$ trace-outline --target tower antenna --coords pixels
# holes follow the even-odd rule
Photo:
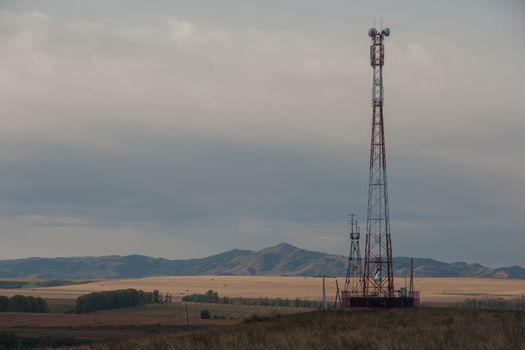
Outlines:
[[[392,260],[392,248],[390,227],[388,193],[386,163],[386,155],[383,107],[384,96],[383,77],[384,53],[384,38],[390,35],[389,28],[378,30],[372,27],[368,33],[372,41],[370,48],[370,62],[373,69],[372,100],[372,127],[369,166],[369,181],[366,235],[363,286],[363,295],[369,297],[384,297],[389,298],[394,297],[394,284]]]
[[[411,307],[419,304],[419,292],[413,290],[407,295],[406,286],[396,291],[394,287],[394,276],[392,256],[392,243],[390,229],[389,207],[386,162],[386,154],[383,107],[384,103],[383,68],[385,60],[384,39],[390,35],[390,28],[384,28],[381,19],[381,27],[379,31],[375,26],[369,29],[368,34],[372,42],[370,48],[370,61],[373,71],[371,102],[372,106],[372,124],[370,148],[368,198],[365,247],[363,273],[357,273],[357,280],[353,271],[360,269],[359,240],[359,228],[352,214],[350,231],[351,241],[351,250],[349,256],[347,275],[345,282],[345,288],[341,296],[343,307]],[[411,282],[413,285],[413,273]]]

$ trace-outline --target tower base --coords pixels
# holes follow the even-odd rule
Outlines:
[[[342,306],[345,308],[403,308],[414,307],[418,306],[418,300],[413,297],[351,297],[349,298],[342,298]]]

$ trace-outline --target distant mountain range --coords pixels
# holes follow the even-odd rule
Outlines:
[[[82,279],[102,279],[135,278],[164,275],[261,275],[292,276],[345,275],[347,257],[302,249],[284,243],[257,251],[235,249],[205,258],[178,260],[170,260],[139,255],[117,256],[87,257],[32,258],[10,260],[0,260],[0,277]],[[468,264],[463,262],[449,263],[423,258],[414,258],[415,277],[478,277],[519,279],[525,277],[525,268],[518,266],[495,268],[486,267],[479,264]],[[395,276],[407,276],[409,271],[410,257],[395,257],[393,261]]]

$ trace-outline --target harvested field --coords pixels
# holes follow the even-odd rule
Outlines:
[[[48,314],[26,313],[0,313],[0,330],[7,328],[24,327],[90,327],[134,325],[138,326],[151,325],[186,325],[186,308],[184,303],[178,302],[169,304],[150,304],[138,307],[106,310],[88,314]],[[282,307],[238,305],[187,303],[189,320],[191,325],[222,325],[233,324],[244,318],[254,315],[265,315],[297,313],[311,311],[311,309],[288,307]],[[204,309],[208,310],[212,319],[206,320],[200,319],[200,312]],[[218,316],[222,319],[213,319]]]
[[[9,328],[24,327],[36,327],[40,328],[47,327],[79,327],[126,326],[167,325],[177,325],[182,326],[186,325],[186,320],[182,318],[166,316],[144,315],[143,314],[135,315],[131,313],[121,315],[101,314],[43,314],[21,313],[0,313],[0,330]],[[235,324],[239,320],[207,320],[193,319],[191,325],[220,325]]]
[[[82,294],[99,291],[132,288],[150,291],[157,289],[164,293],[168,292],[180,300],[181,296],[196,293],[201,293],[211,289],[218,291],[221,296],[238,297],[253,297],[317,299],[321,299],[321,279],[313,277],[238,276],[170,276],[120,280],[108,280],[84,284],[42,288],[6,290],[0,290],[1,294],[10,296],[16,294],[39,296],[48,299],[73,299]],[[508,298],[515,297],[525,293],[525,280],[490,279],[474,278],[417,278],[415,282],[417,289],[421,291],[421,301],[427,305],[459,302],[469,298],[497,297]],[[327,292],[331,299],[335,294],[335,278],[326,278]],[[396,280],[396,287],[404,286],[405,280],[400,278]],[[339,278],[340,286],[343,284],[344,278]]]
[[[287,307],[243,305],[192,303],[186,303],[188,310],[188,315],[190,320],[196,319],[200,319],[200,312],[204,309],[209,311],[211,317],[223,317],[226,319],[242,319],[256,314],[262,316],[276,314],[284,314],[308,312],[312,311],[312,308]],[[94,314],[98,315],[137,315],[167,317],[185,319],[186,315],[185,303],[179,302],[168,304],[150,304],[134,308],[127,308],[99,311]]]
[[[4,332],[24,337],[48,337],[48,336],[97,340],[134,339],[146,338],[161,335],[171,335],[198,329],[207,329],[238,324],[242,319],[256,315],[267,316],[278,314],[299,313],[312,310],[289,307],[271,307],[240,305],[206,304],[187,303],[188,308],[189,328],[186,322],[186,307],[182,302],[167,304],[151,304],[133,308],[118,309],[101,311],[90,314],[42,314],[20,313],[0,313],[0,333]],[[211,319],[205,320],[200,319],[200,312],[205,309],[210,312]]]

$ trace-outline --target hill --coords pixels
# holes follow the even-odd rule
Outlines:
[[[276,246],[263,249],[259,251],[242,250],[236,249],[208,257],[195,259],[171,260],[138,255],[120,256],[85,257],[33,258],[6,260],[0,260],[0,278],[47,278],[94,279],[135,278],[164,275],[277,275],[304,276],[327,275],[345,275],[347,257],[302,249],[285,243]],[[476,264],[468,264],[464,262],[449,263],[423,258],[414,258],[415,275],[419,277],[479,277],[502,278],[525,278],[525,268],[517,266],[497,268],[491,268]],[[410,262],[409,257],[394,257],[395,276],[407,276]]]

